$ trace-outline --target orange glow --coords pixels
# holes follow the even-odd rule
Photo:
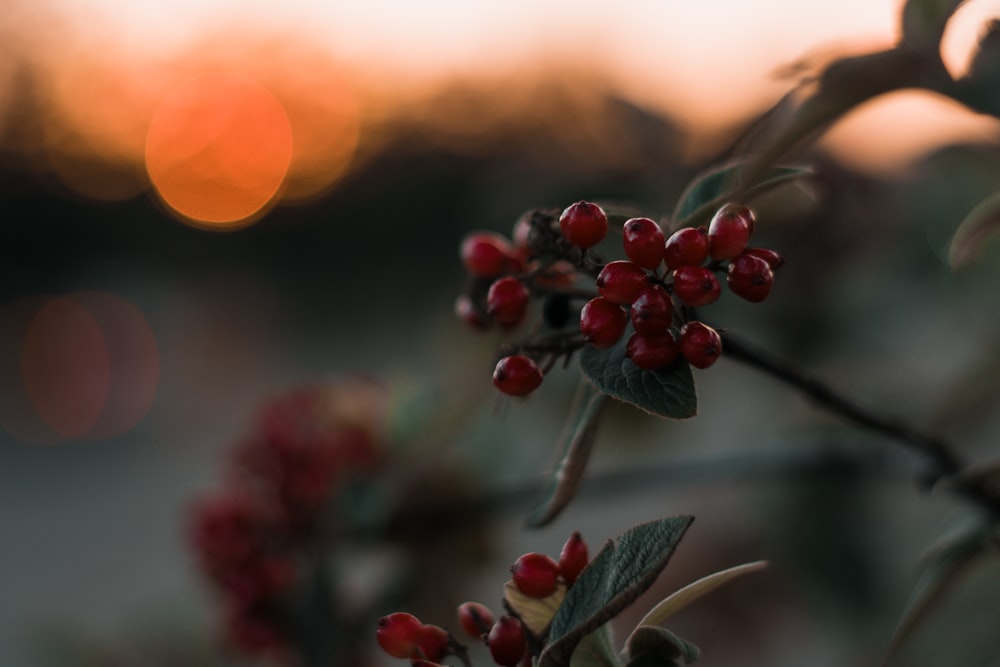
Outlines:
[[[32,404],[41,417],[59,436],[69,439],[82,436],[95,424],[107,400],[110,381],[110,358],[103,334],[91,314],[82,306],[66,298],[54,298],[47,301],[35,315],[26,332],[23,349],[22,368],[26,390]]]
[[[283,106],[267,89],[245,78],[229,74],[209,74],[196,77],[179,86],[163,100],[150,125],[145,150],[147,170],[157,193],[170,208],[194,224],[206,228],[228,230],[248,225],[277,194],[287,173],[292,151],[291,127]]]

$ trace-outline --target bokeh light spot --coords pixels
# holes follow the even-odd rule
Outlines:
[[[158,387],[160,371],[158,346],[151,326],[138,308],[128,301],[112,293],[96,291],[84,291],[69,295],[72,301],[84,307],[100,328],[108,353],[110,381],[104,407],[95,423],[84,435],[89,440],[107,439],[125,433],[142,420],[152,406]]]
[[[229,74],[209,74],[196,77],[179,86],[164,99],[152,119],[147,137],[145,154],[148,173],[157,193],[169,207],[194,224],[210,229],[234,229],[249,223],[277,194],[287,173],[292,152],[292,132],[286,112],[276,97],[262,86],[245,78]]]
[[[63,438],[78,438],[94,426],[106,403],[110,382],[110,361],[105,339],[95,319],[82,305],[61,297],[48,300],[36,313],[26,331],[22,354],[22,370],[28,397],[37,412],[47,425]]]

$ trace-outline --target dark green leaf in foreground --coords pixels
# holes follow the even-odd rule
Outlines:
[[[613,618],[649,588],[667,564],[680,540],[693,520],[691,516],[677,516],[638,525],[623,533],[616,544],[608,543],[584,570],[568,593],[552,621],[549,632],[549,643],[539,658],[539,667],[564,667],[569,664],[574,650],[583,638]]]
[[[640,369],[625,357],[627,335],[623,339],[610,349],[600,349],[588,346],[583,349],[580,358],[581,367],[585,375],[597,390],[618,400],[635,406],[651,414],[678,419],[692,417],[697,413],[697,398],[692,373],[687,363],[679,358],[673,365],[654,371]]]
[[[704,224],[725,201],[725,196],[743,188],[744,198],[748,199],[753,196],[759,195],[790,182],[812,176],[813,172],[808,169],[796,167],[771,167],[764,172],[756,183],[744,183],[739,179],[746,162],[730,163],[712,169],[695,178],[681,196],[674,210],[673,219],[677,225],[686,226]]]
[[[633,633],[629,647],[631,661],[627,664],[630,666],[641,656],[653,655],[668,664],[690,664],[696,661],[699,655],[698,647],[663,628],[652,626],[642,626]]]

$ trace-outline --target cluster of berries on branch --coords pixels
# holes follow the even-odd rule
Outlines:
[[[543,647],[543,640],[518,615],[509,600],[505,600],[505,614],[498,616],[487,606],[479,602],[467,601],[457,607],[457,624],[465,636],[484,644],[494,662],[502,667],[530,666]],[[413,615],[405,612],[394,612],[379,619],[376,629],[376,639],[381,648],[392,657],[409,660],[411,667],[441,667],[440,661],[450,655],[458,656],[464,664],[471,665],[468,648],[456,637],[440,626],[423,623]],[[563,595],[576,581],[589,562],[588,547],[579,532],[574,532],[565,543],[557,560],[545,554],[533,552],[520,556],[511,567],[511,580],[507,585],[526,598],[537,600]]]
[[[785,260],[774,250],[748,245],[756,224],[756,216],[748,206],[731,203],[720,206],[707,227],[684,227],[667,236],[659,224],[650,218],[636,217],[626,220],[620,230],[625,259],[604,262],[593,249],[606,238],[610,225],[605,211],[597,204],[580,200],[559,214],[537,210],[518,219],[511,240],[492,232],[475,232],[463,240],[459,254],[470,278],[467,289],[456,300],[456,315],[475,329],[514,329],[526,321],[534,301],[541,302],[540,323],[524,341],[504,346],[493,375],[493,383],[501,392],[515,396],[528,395],[540,385],[546,372],[559,361],[587,345],[603,349],[614,347],[630,331],[624,354],[639,369],[654,371],[668,367],[681,358],[698,369],[709,368],[723,352],[719,332],[696,318],[695,309],[714,303],[722,294],[722,275],[730,292],[754,304],[767,299],[774,281],[774,272]]]

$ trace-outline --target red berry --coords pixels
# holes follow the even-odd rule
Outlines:
[[[656,370],[670,365],[680,353],[680,349],[672,334],[668,331],[667,333],[655,336],[644,336],[635,332],[629,339],[626,349],[626,355],[636,367],[648,370]]]
[[[672,270],[682,266],[701,266],[708,257],[708,240],[707,229],[703,227],[694,228],[690,227],[678,230],[665,241],[664,260],[668,269]]]
[[[622,305],[630,305],[638,295],[649,283],[647,274],[641,267],[632,262],[619,260],[608,263],[597,276],[596,285],[601,296],[614,303]]]
[[[656,269],[663,260],[665,245],[664,233],[656,222],[648,218],[632,218],[625,222],[623,228],[623,241],[624,251],[631,261],[645,269]]]
[[[421,625],[418,648],[423,657],[429,660],[437,662],[441,660],[448,652],[450,641],[449,633],[442,628],[431,624]]]
[[[731,261],[728,269],[727,282],[732,292],[747,300],[755,303],[763,301],[768,295],[773,284],[774,275],[770,265],[762,258],[746,254],[740,254]]]
[[[628,321],[628,315],[622,307],[603,297],[596,297],[583,306],[581,313],[581,320],[580,327],[586,341],[598,348],[610,348],[622,337]]]
[[[632,305],[630,311],[631,322],[636,332],[645,336],[658,336],[666,333],[673,319],[673,305],[670,295],[662,286],[653,284],[649,286],[641,292]]]
[[[423,627],[419,619],[409,613],[401,612],[395,612],[379,619],[376,632],[377,640],[380,646],[390,655],[397,658],[407,658],[414,657],[423,634]]]
[[[531,213],[526,213],[517,219],[512,231],[512,237],[515,248],[522,251],[527,251],[530,247],[530,238],[532,234]]]
[[[502,616],[493,626],[487,636],[487,645],[494,661],[503,667],[515,667],[524,655],[527,649],[527,642],[523,626],[520,621],[510,616]]]
[[[541,384],[543,376],[541,371],[533,360],[523,355],[512,355],[502,359],[497,363],[493,375],[493,384],[503,393],[514,396],[521,396],[529,394]]]
[[[717,360],[721,353],[722,349],[721,339],[718,333],[712,328],[698,321],[690,321],[683,326],[680,331],[679,344],[681,354],[692,366],[702,369],[709,367]]]
[[[559,224],[563,235],[569,243],[583,249],[589,248],[601,242],[606,235],[608,228],[608,219],[602,208],[596,204],[584,201],[580,201],[566,208],[559,217]]]
[[[501,235],[491,232],[477,232],[465,237],[460,247],[460,257],[467,271],[474,276],[488,278],[494,278],[507,273],[519,271],[521,263],[509,241]]]
[[[470,636],[478,639],[487,634],[495,622],[495,617],[491,610],[481,603],[470,601],[461,604],[457,611],[459,624],[466,633]]]
[[[713,272],[709,268],[698,266],[682,266],[674,271],[673,276],[674,294],[685,304],[692,307],[704,306],[717,300],[721,293],[721,285]]]
[[[753,215],[749,208],[735,204],[726,204],[716,212],[710,223],[708,231],[709,254],[713,260],[728,260],[742,252],[745,248],[751,234],[753,223]]]
[[[772,270],[776,269],[785,263],[785,258],[775,251],[767,248],[749,247],[744,250],[743,254],[761,258],[768,263]]]
[[[568,586],[575,582],[581,571],[585,568],[589,561],[588,548],[579,531],[575,531],[562,547],[559,560],[559,573]]]
[[[490,286],[487,297],[487,312],[492,317],[502,326],[511,327],[518,325],[524,318],[530,297],[530,293],[527,287],[517,278],[507,276],[497,280]]]
[[[468,295],[462,294],[457,297],[454,306],[455,315],[462,321],[469,326],[477,330],[486,331],[489,327],[490,321],[486,314],[482,312]]]
[[[533,552],[520,556],[511,567],[512,578],[513,582],[520,592],[531,598],[544,598],[550,596],[556,591],[559,572],[559,566],[557,562],[547,555]]]

